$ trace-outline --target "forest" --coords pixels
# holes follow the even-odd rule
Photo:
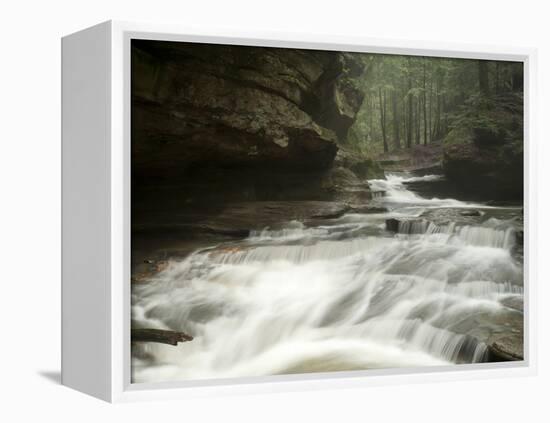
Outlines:
[[[512,62],[405,56],[373,55],[366,54],[361,56],[367,67],[362,78],[358,78],[355,82],[364,94],[363,103],[357,114],[357,119],[350,131],[349,143],[362,150],[375,154],[403,148],[410,148],[414,145],[425,145],[442,141],[454,126],[461,123],[484,103],[491,101],[503,106],[505,102],[514,102],[513,96],[521,97],[523,90],[523,68],[521,63]]]

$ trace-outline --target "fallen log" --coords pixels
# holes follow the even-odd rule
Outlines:
[[[151,342],[162,343],[176,346],[180,342],[185,342],[192,341],[193,337],[182,332],[171,331],[167,330],[153,329],[131,329],[131,342]]]

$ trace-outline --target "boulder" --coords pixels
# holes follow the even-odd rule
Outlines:
[[[522,200],[523,193],[523,96],[516,94],[507,95],[484,100],[467,115],[460,119],[453,129],[444,139],[443,169],[447,178],[463,191],[482,195],[489,198],[498,200],[507,199]]]
[[[488,361],[492,362],[511,361],[521,361],[524,359],[523,344],[523,338],[519,339],[515,334],[511,336],[504,336],[495,341],[491,344],[488,347],[489,354]]]
[[[369,179],[385,179],[384,171],[380,166],[377,161],[371,158],[357,152],[341,147],[340,147],[334,160],[334,166],[342,167],[353,171],[359,180],[363,181]]]
[[[486,360],[490,362],[511,361],[519,361],[524,359],[524,313],[512,308],[497,311],[487,312],[474,312],[465,318],[457,320],[457,322],[448,329],[455,333],[474,337],[479,341],[487,345],[488,356]]]
[[[355,173],[351,170],[347,168],[334,165],[324,176],[322,183],[323,188],[327,190],[337,190],[338,188],[357,185],[361,183]]]

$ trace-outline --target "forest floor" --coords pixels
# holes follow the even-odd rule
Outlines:
[[[410,149],[404,148],[386,153],[383,153],[376,157],[376,159],[382,168],[387,171],[412,171],[424,169],[435,169],[440,168],[443,154],[443,145],[439,142],[435,142],[427,145],[413,145]]]

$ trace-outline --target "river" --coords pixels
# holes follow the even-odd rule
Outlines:
[[[439,175],[417,176],[401,173],[387,175],[386,179],[368,181],[376,197],[371,202],[388,210],[380,213],[349,213],[334,219],[312,222],[290,221],[280,227],[253,232],[247,239],[200,249],[183,260],[173,261],[150,281],[132,288],[132,326],[177,330],[192,334],[195,340],[174,346],[148,343],[133,347],[132,378],[133,382],[229,378],[280,374],[475,363],[489,360],[488,344],[502,337],[521,339],[523,328],[523,254],[518,235],[523,233],[522,206],[496,206],[453,199],[438,199],[430,193],[416,192],[410,187],[428,186],[441,180]],[[388,230],[387,219],[395,219],[395,228]]]

